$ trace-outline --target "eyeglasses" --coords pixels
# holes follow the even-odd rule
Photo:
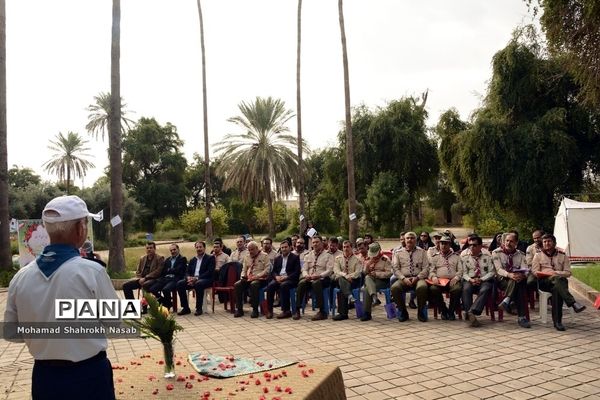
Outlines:
[[[420,237],[428,237],[428,235],[420,235]]]

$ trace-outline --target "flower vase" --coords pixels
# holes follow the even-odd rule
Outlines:
[[[174,349],[172,342],[163,342],[164,364],[164,378],[170,379],[175,377]]]

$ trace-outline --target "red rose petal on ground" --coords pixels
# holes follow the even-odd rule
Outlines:
[[[177,364],[178,366],[182,364],[183,363],[179,360],[176,362],[176,366]]]
[[[182,382],[186,380],[185,376],[183,375],[178,375],[177,379],[175,379],[179,382]]]
[[[275,391],[280,392],[282,392],[282,390],[281,386],[275,386]]]
[[[260,385],[261,383],[262,382],[258,379],[256,379],[255,384],[256,385]]]
[[[169,391],[174,389],[174,385],[172,384],[168,384],[167,386],[166,384],[166,389],[169,390]]]
[[[186,382],[185,387],[187,388],[185,389],[189,389],[193,388],[193,384],[190,382]]]
[[[163,365],[164,363],[164,361],[163,360],[159,360],[158,363],[159,365]]]
[[[304,370],[302,370],[302,376],[305,378],[307,378],[309,375],[308,371]]]
[[[269,391],[268,387],[263,387],[263,391],[264,393],[268,393]]]
[[[194,380],[195,379],[195,375],[194,374],[190,374],[189,377],[189,379]]]
[[[281,373],[283,376],[287,376],[287,371],[286,370],[282,370]]]
[[[286,387],[285,390],[286,393],[291,394],[292,394],[292,388],[290,387]]]
[[[253,378],[253,374],[250,374],[249,377],[251,380]]]
[[[221,387],[217,387],[213,390],[217,391],[221,391],[224,389]]]
[[[118,383],[122,383],[123,382],[122,378],[118,378],[117,381]]]
[[[311,368],[307,371],[311,374],[313,374],[314,373],[314,369]]]
[[[159,392],[159,390],[158,389],[154,389],[152,393],[154,395],[158,394]]]
[[[299,363],[298,366],[299,368],[303,368],[307,365],[304,363]]]

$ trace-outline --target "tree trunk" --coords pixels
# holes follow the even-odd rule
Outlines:
[[[355,217],[349,219],[349,239],[353,244],[357,238],[358,224],[358,219],[356,216],[356,202],[355,187],[354,164],[353,141],[351,117],[349,76],[347,50],[343,11],[343,0],[338,0],[339,20],[341,36],[343,59],[344,81],[345,103],[346,137],[347,181],[348,179],[348,210],[350,215]]]
[[[7,121],[6,82],[6,9],[5,0],[0,0],[0,270],[12,270],[12,262],[9,231],[10,225],[8,203],[8,172],[7,149]]]
[[[110,179],[111,196],[110,201],[110,218],[118,216],[123,220],[123,188],[122,177],[123,173],[122,160],[121,102],[120,85],[120,21],[121,17],[120,0],[113,0],[112,17],[111,69],[111,90],[109,124],[109,145]],[[125,270],[124,247],[124,237],[123,222],[115,226],[111,225],[109,241],[109,269],[116,272],[121,272]]]
[[[67,173],[66,186],[66,190],[68,196],[70,193],[70,182],[71,170],[69,166],[67,164]]]
[[[213,236],[213,227],[211,213],[211,193],[210,170],[209,148],[208,127],[207,102],[206,68],[203,23],[203,18],[201,6],[201,1],[197,0],[199,17],[201,48],[202,64],[203,103],[204,129],[204,141],[205,163],[205,209],[207,220],[205,227],[206,238],[211,240]]]
[[[298,0],[297,27],[297,69],[296,73],[297,95],[297,119],[298,163],[298,182],[299,204],[299,215],[305,217],[301,219],[299,226],[299,235],[303,235],[305,230],[307,221],[305,213],[304,173],[303,164],[302,128],[301,105],[301,20],[302,0]]]
[[[271,185],[270,180],[266,182],[266,199],[268,211],[269,236],[273,239],[275,236],[274,218],[273,201],[273,196],[271,190]]]

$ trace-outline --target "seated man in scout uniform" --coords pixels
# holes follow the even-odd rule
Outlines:
[[[377,291],[385,288],[389,288],[390,282],[390,278],[392,275],[391,260],[382,253],[380,245],[377,241],[369,245],[368,252],[368,258],[364,266],[365,282],[365,290],[364,313],[360,321],[367,321],[372,319],[371,313],[373,303],[377,302]]]
[[[532,272],[537,277],[540,290],[552,293],[552,317],[555,329],[563,332],[565,328],[562,324],[562,311],[563,301],[577,313],[583,311],[586,307],[576,302],[574,298],[568,289],[568,283],[567,278],[571,276],[570,263],[568,256],[563,252],[556,249],[556,238],[550,234],[545,234],[542,238],[542,251],[535,254],[532,261]]]
[[[417,314],[419,321],[425,322],[427,319],[427,312],[426,305],[428,290],[425,280],[428,276],[429,262],[426,250],[416,246],[417,236],[415,232],[408,232],[404,234],[405,242],[405,247],[394,253],[393,272],[397,280],[393,283],[391,288],[392,296],[398,308],[399,312],[398,318],[401,323],[409,319],[405,298],[406,291],[415,290],[417,297]]]
[[[341,295],[339,299],[339,314],[332,319],[336,321],[348,319],[348,299],[351,294],[352,289],[360,288],[361,283],[362,265],[357,257],[354,255],[351,242],[347,240],[344,240],[342,254],[335,259],[334,268],[334,278],[338,287],[340,288]]]
[[[330,286],[333,269],[334,260],[332,255],[324,248],[324,244],[321,236],[316,235],[312,237],[312,245],[313,249],[305,256],[300,280],[297,287],[296,298],[297,309],[293,317],[294,321],[300,319],[300,309],[303,301],[308,290],[312,287],[312,294],[316,299],[317,307],[319,311],[311,320],[320,320],[327,319],[328,311],[324,309],[323,289]]]
[[[241,279],[235,283],[236,309],[234,317],[240,317],[244,315],[243,309],[244,295],[247,288],[250,287],[250,303],[252,307],[251,318],[258,318],[259,314],[258,308],[259,306],[259,293],[260,289],[266,286],[271,273],[272,267],[268,255],[260,250],[258,243],[254,241],[250,241],[247,246],[248,253],[243,260],[243,265],[241,273]]]
[[[439,309],[443,320],[455,320],[455,315],[454,311],[459,304],[462,288],[461,282],[463,273],[459,255],[451,249],[452,239],[448,236],[443,236],[440,240],[440,251],[435,253],[430,259],[429,274],[429,278],[432,283],[429,287],[430,295],[433,302]],[[442,295],[444,291],[449,291],[450,297],[449,309],[446,305]],[[441,279],[449,280],[448,285],[440,286]]]
[[[518,325],[524,328],[531,328],[530,323],[526,316],[526,309],[527,305],[526,296],[526,280],[529,271],[526,262],[526,258],[524,253],[517,249],[518,237],[513,233],[508,233],[503,236],[503,246],[492,251],[492,258],[497,275],[496,277],[499,288],[505,291],[505,297],[501,302],[499,306],[505,310],[510,312],[510,304],[513,300],[516,303],[518,312]]]
[[[463,297],[463,304],[466,315],[466,320],[470,322],[473,327],[481,325],[475,316],[481,315],[493,287],[493,281],[496,274],[492,258],[489,254],[485,254],[482,250],[483,245],[481,237],[476,235],[470,237],[468,240],[470,251],[460,255],[463,273],[463,287],[462,291]],[[473,302],[473,293],[477,293],[477,299]]]

